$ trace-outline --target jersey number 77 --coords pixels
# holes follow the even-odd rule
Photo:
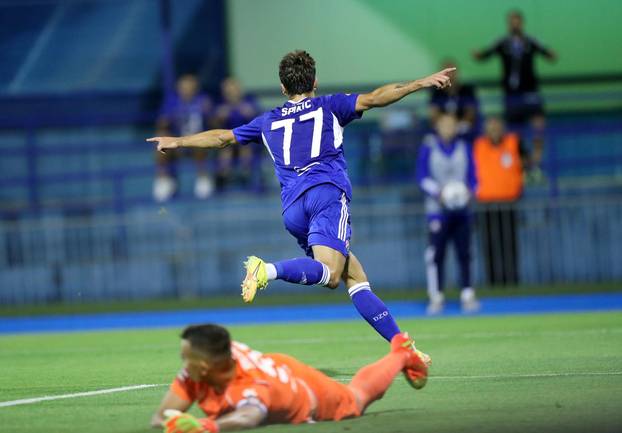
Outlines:
[[[320,156],[321,141],[321,137],[323,125],[323,108],[319,107],[318,109],[301,115],[298,119],[301,123],[310,120],[314,121],[311,149],[311,159]],[[290,165],[291,161],[290,151],[293,132],[293,126],[297,119],[283,119],[281,120],[272,122],[271,127],[272,132],[273,131],[284,127],[283,148],[283,159],[285,165]]]

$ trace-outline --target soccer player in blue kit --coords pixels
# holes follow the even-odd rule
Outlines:
[[[260,115],[249,123],[232,130],[216,129],[185,137],[156,137],[146,140],[156,142],[159,151],[183,147],[220,148],[237,143],[244,145],[253,142],[262,142],[273,160],[276,174],[280,182],[284,224],[289,233],[295,237],[307,256],[269,263],[255,256],[249,257],[245,264],[246,276],[242,284],[242,295],[245,302],[252,302],[258,289],[264,289],[270,280],[278,279],[297,284],[326,286],[334,290],[344,280],[353,303],[363,318],[388,341],[401,331],[385,305],[372,291],[362,265],[349,248],[351,232],[349,206],[352,194],[343,148],[343,128],[371,108],[387,106],[420,89],[431,87],[444,88],[450,85],[449,74],[456,68],[449,68],[424,78],[407,82],[388,84],[366,94],[339,94],[315,96],[317,87],[315,61],[307,52],[298,50],[285,55],[278,66],[282,93],[289,99],[284,105]]]

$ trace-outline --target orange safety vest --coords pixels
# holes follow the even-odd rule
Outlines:
[[[493,145],[490,139],[485,136],[480,137],[475,141],[473,153],[478,182],[477,193],[477,199],[482,202],[505,201],[513,201],[519,198],[522,192],[523,182],[522,166],[519,148],[519,139],[517,135],[511,133],[505,135],[498,145]]]

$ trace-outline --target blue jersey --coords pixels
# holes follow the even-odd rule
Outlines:
[[[241,144],[252,142],[263,142],[274,162],[275,171],[281,186],[281,195],[283,210],[287,209],[298,197],[311,187],[325,183],[333,184],[339,188],[351,199],[351,186],[347,173],[347,167],[343,150],[343,129],[350,122],[361,117],[362,113],[355,111],[357,94],[335,94],[304,99],[297,102],[289,101],[282,106],[276,108],[257,117],[249,123],[233,130],[237,142]]]

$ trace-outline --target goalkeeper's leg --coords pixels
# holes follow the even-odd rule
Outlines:
[[[357,404],[361,414],[371,403],[382,398],[394,379],[401,372],[405,372],[408,382],[416,381],[415,388],[422,388],[427,380],[427,367],[416,351],[412,348],[411,340],[406,333],[399,333],[392,339],[391,352],[379,360],[360,369],[353,378],[348,386],[356,396]]]

